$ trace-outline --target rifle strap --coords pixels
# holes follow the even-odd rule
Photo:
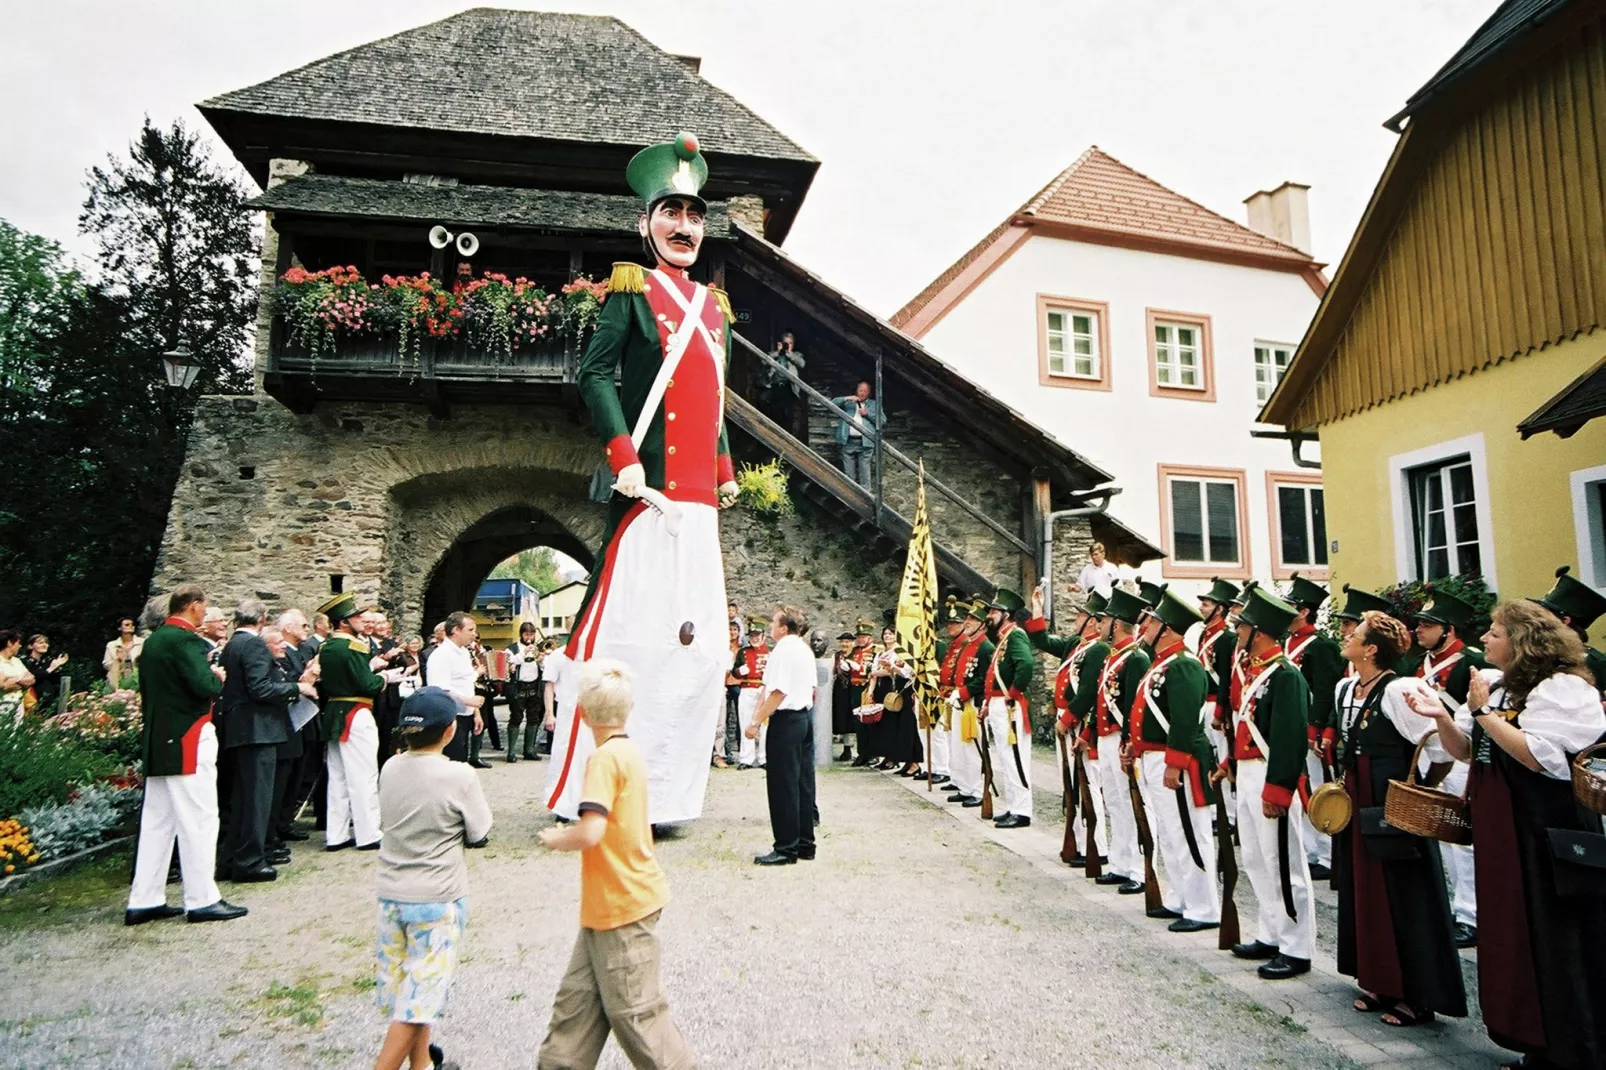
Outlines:
[[[1280,887],[1285,910],[1289,919],[1297,922],[1297,914],[1292,891],[1290,862],[1288,848],[1289,816],[1286,811],[1278,820],[1278,862]]]
[[[1174,791],[1184,835],[1194,865],[1202,872],[1206,868],[1196,836],[1191,817],[1191,808],[1188,797],[1186,785],[1180,784]]]

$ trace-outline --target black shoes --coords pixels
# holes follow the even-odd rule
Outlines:
[[[233,871],[230,879],[236,883],[253,883],[270,882],[277,879],[278,872],[272,865],[264,865],[250,869]]]
[[[1146,890],[1146,886],[1144,882],[1139,880],[1129,879],[1117,888],[1118,893],[1124,895],[1129,895],[1142,894]]]
[[[853,759],[852,748],[845,746],[841,754],[837,757],[836,761],[850,761]]]
[[[355,850],[362,851],[378,851],[382,842],[377,840],[370,843],[357,845]]]
[[[1113,872],[1109,872],[1101,875],[1095,879],[1095,884],[1101,886],[1113,886],[1128,884],[1128,878],[1120,874]]]
[[[1219,929],[1219,923],[1213,923],[1182,918],[1175,921],[1168,927],[1168,931],[1176,933],[1190,933],[1215,929]]]
[[[979,807],[982,805],[982,798],[972,796],[964,799],[961,802],[962,807],[966,808]]]
[[[191,923],[231,920],[240,917],[245,916],[248,912],[247,908],[229,903],[225,900],[220,900],[208,906],[188,911],[186,915],[186,920]]]
[[[326,852],[334,852],[350,848],[355,846],[355,840],[349,839],[336,844],[327,844],[325,847]]]
[[[276,866],[288,864],[291,860],[291,854],[288,848],[277,848],[267,852],[266,857],[268,864]]]
[[[1001,829],[1008,829],[1030,827],[1031,819],[1026,816],[1011,813],[1007,813],[995,820],[994,827]]]
[[[1181,913],[1166,907],[1162,906],[1146,910],[1146,916],[1152,919],[1161,920],[1178,920],[1182,919]]]
[[[480,758],[475,758],[470,760],[467,764],[476,769],[487,770],[493,768],[492,764]]]
[[[796,856],[787,855],[772,851],[766,854],[755,857],[754,864],[762,866],[771,866],[795,864],[798,860]]]
[[[125,909],[124,925],[131,927],[150,922],[178,917],[185,914],[185,910],[181,907],[163,905],[158,907]]]
[[[277,831],[278,835],[281,840],[301,842],[309,840],[309,835],[293,827],[288,826]]]
[[[809,848],[800,848],[797,858],[802,861],[814,860],[816,857],[816,848],[811,847]]]
[[[1457,921],[1454,927],[1454,939],[1457,949],[1475,948],[1478,943],[1477,928]]]
[[[1279,953],[1270,961],[1259,967],[1257,971],[1258,976],[1267,980],[1279,980],[1292,978],[1309,972],[1311,967],[1310,960],[1286,956]]]
[[[864,767],[870,765],[870,759],[862,755],[852,759],[850,765],[853,767]]]
[[[1239,959],[1255,961],[1275,959],[1280,954],[1277,946],[1264,943],[1257,940],[1250,943],[1242,943],[1235,945],[1231,948],[1231,954]]]
[[[923,781],[928,779],[928,775],[923,769],[912,774],[904,773],[899,775],[907,775],[911,776],[911,779],[917,781]]]
[[[1314,880],[1329,880],[1331,877],[1331,871],[1328,866],[1317,863],[1310,863],[1309,870],[1310,877]]]
[[[946,774],[937,774],[931,777],[932,783],[935,785],[939,785],[951,782],[951,777]]]

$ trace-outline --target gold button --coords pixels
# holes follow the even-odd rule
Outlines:
[[[667,489],[671,490],[675,490],[677,485],[675,481],[670,481],[667,485]]]
[[[671,378],[667,380],[667,388],[673,388],[675,384],[673,379]]]
[[[667,412],[667,419],[671,421],[676,420],[676,414],[673,412]]]
[[[676,452],[676,447],[670,446],[667,451],[669,455],[674,455]]]
[[[660,321],[667,321],[667,315],[663,313],[659,313],[656,318]]]

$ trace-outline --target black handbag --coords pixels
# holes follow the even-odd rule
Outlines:
[[[1553,868],[1556,894],[1561,898],[1587,898],[1606,899],[1606,835],[1569,829],[1551,828],[1547,830],[1554,862]]]
[[[1379,863],[1420,859],[1422,855],[1422,839],[1384,821],[1384,807],[1378,806],[1359,809],[1357,813],[1358,826],[1367,855],[1374,861]]]

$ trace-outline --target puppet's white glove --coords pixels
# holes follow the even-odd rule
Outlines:
[[[626,466],[618,473],[613,489],[625,496],[634,498],[639,496],[641,490],[645,483],[645,475],[643,465],[639,463],[634,463]]]

